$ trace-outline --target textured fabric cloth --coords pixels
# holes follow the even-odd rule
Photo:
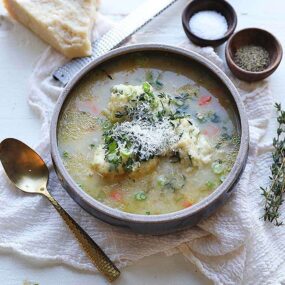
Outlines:
[[[49,185],[49,189],[55,197],[70,214],[90,235],[116,263],[120,267],[130,264],[146,256],[162,252],[170,255],[181,252],[190,262],[195,263],[201,272],[216,284],[282,284],[285,280],[285,272],[280,269],[285,259],[285,231],[283,227],[276,228],[270,224],[265,224],[260,218],[263,212],[263,200],[258,186],[268,184],[269,167],[271,163],[271,143],[265,144],[261,141],[267,130],[270,116],[273,109],[271,96],[266,81],[256,84],[247,84],[231,78],[239,90],[248,114],[250,129],[250,148],[248,162],[244,172],[230,200],[212,216],[191,229],[173,234],[161,236],[143,236],[104,223],[91,216],[83,210],[72,200],[61,186],[53,170],[49,150],[49,125],[54,106],[62,89],[51,77],[52,72],[66,61],[64,57],[49,47],[40,58],[31,77],[30,86],[29,104],[40,116],[42,123],[42,141],[36,148],[48,164],[51,174]],[[33,260],[51,264],[67,264],[77,268],[92,271],[96,270],[62,220],[47,200],[42,197],[22,193],[13,187],[0,168],[0,250],[16,252]],[[229,74],[222,61],[217,55],[212,48],[198,48],[187,42],[182,46],[187,49],[196,51],[209,59]],[[100,34],[107,30],[110,26],[102,16],[98,21],[96,31]]]

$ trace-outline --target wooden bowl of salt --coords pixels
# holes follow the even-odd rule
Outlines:
[[[224,43],[233,33],[236,28],[237,24],[237,16],[235,11],[231,5],[227,1],[223,0],[194,0],[187,5],[182,15],[182,24],[185,32],[187,36],[191,41],[197,45],[202,46],[211,46],[215,47],[220,45]]]

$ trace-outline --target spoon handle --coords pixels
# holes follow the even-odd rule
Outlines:
[[[95,265],[100,272],[111,282],[118,278],[120,274],[120,272],[114,264],[107,256],[103,251],[91,238],[73,219],[47,191],[45,195],[49,200],[55,208],[66,223],[81,245],[89,257]]]

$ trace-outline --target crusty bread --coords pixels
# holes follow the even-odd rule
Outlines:
[[[6,8],[13,17],[31,30],[61,53],[70,58],[86,56],[91,55],[91,31],[94,23],[96,10],[96,0],[4,0],[4,4]]]

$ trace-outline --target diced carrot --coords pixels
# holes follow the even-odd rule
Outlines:
[[[94,105],[94,103],[90,106],[93,113],[98,115],[99,114],[99,110],[98,110],[97,106]]]
[[[203,96],[199,99],[198,104],[201,106],[205,105],[211,102],[212,98],[211,96]]]
[[[110,194],[111,198],[119,202],[123,201],[122,200],[122,194],[120,192],[116,191],[112,191]]]
[[[220,130],[217,126],[211,125],[210,124],[207,128],[202,131],[202,135],[203,134],[209,137],[213,137],[219,134]]]
[[[193,205],[192,204],[190,201],[186,200],[182,202],[182,204],[183,208],[187,208]]]

